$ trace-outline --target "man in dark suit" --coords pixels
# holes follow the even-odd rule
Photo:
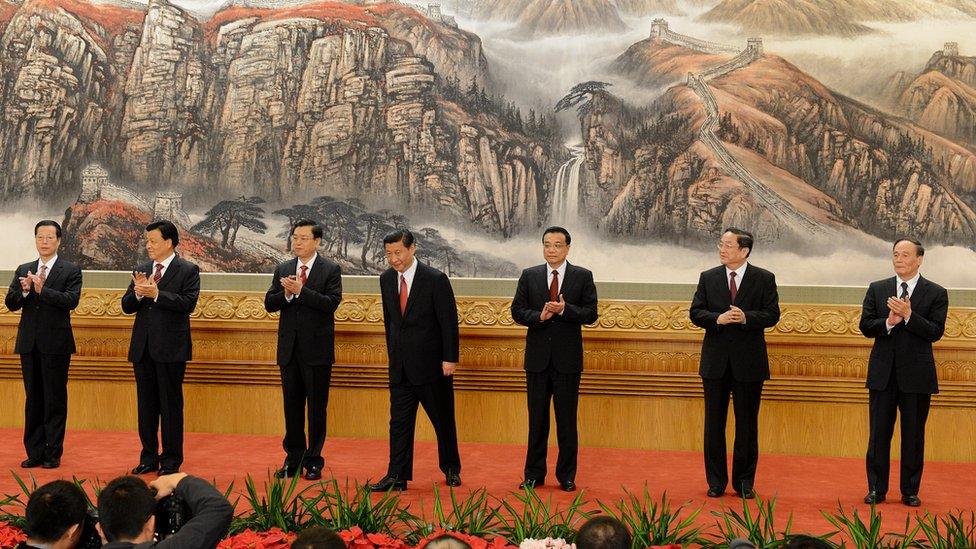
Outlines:
[[[577,413],[581,375],[583,368],[583,344],[581,326],[597,321],[597,292],[591,271],[568,263],[566,259],[570,250],[571,236],[563,227],[549,227],[543,233],[543,250],[546,263],[522,271],[510,311],[515,322],[527,326],[524,366],[526,373],[528,411],[529,421],[528,442],[523,481],[519,488],[542,486],[545,478],[550,421],[550,400],[554,407],[559,451],[555,472],[562,491],[575,491],[578,447]]]
[[[267,312],[280,312],[277,351],[277,362],[280,370],[284,404],[285,432],[283,445],[286,455],[283,467],[276,472],[278,478],[292,477],[304,466],[306,480],[319,480],[324,463],[322,452],[326,436],[327,407],[332,367],[334,360],[334,314],[341,301],[341,270],[336,263],[317,254],[324,230],[315,221],[305,220],[293,225],[290,236],[292,249],[297,258],[278,265],[265,298]],[[306,443],[305,424],[307,402],[308,438]]]
[[[724,493],[728,480],[725,433],[730,394],[732,396],[735,426],[732,472],[732,487],[740,497],[752,499],[758,456],[758,419],[763,384],[770,376],[764,329],[775,326],[780,316],[777,287],[773,273],[747,263],[754,244],[753,235],[741,229],[729,228],[723,234],[718,245],[722,265],[702,273],[690,308],[691,322],[705,330],[700,362],[705,404],[704,449],[705,470],[709,497],[719,497]]]
[[[138,428],[142,449],[138,466],[132,469],[132,474],[144,474],[157,471],[161,476],[177,472],[183,461],[183,398],[182,385],[187,361],[191,360],[192,350],[189,318],[197,303],[200,289],[200,276],[198,266],[179,257],[174,253],[180,239],[177,228],[172,222],[163,220],[150,223],[146,228],[146,248],[151,261],[137,267],[121,302],[123,313],[136,315],[127,359],[133,363],[136,381],[138,410]],[[161,426],[163,453],[159,452],[158,432]]]
[[[869,390],[869,421],[870,435],[866,457],[866,466],[869,491],[863,501],[870,504],[884,502],[888,488],[890,461],[890,448],[897,412],[901,414],[901,463],[900,490],[904,504],[915,507],[921,504],[918,494],[924,462],[924,433],[932,394],[939,393],[932,344],[943,336],[948,309],[948,294],[944,288],[922,277],[919,272],[925,249],[917,240],[899,239],[893,245],[893,265],[896,276],[874,282],[869,286],[864,300],[859,328],[866,337],[875,339],[869,361],[866,386]]]
[[[387,474],[377,482],[370,485],[372,491],[406,490],[407,481],[412,480],[414,433],[418,405],[422,406],[430,419],[436,433],[440,466],[448,486],[460,486],[460,466],[454,409],[453,378],[459,358],[458,314],[452,286],[445,274],[416,260],[414,236],[409,230],[400,229],[383,238],[389,267],[380,277],[380,281],[389,364],[390,410],[390,457]]]
[[[37,223],[34,230],[39,259],[19,266],[16,271],[5,299],[5,304],[10,311],[22,310],[14,352],[20,355],[26,396],[24,442],[27,458],[21,464],[25,469],[40,466],[51,469],[59,467],[63,449],[67,410],[67,385],[70,356],[76,351],[70,319],[70,311],[78,306],[82,284],[81,268],[57,256],[63,230],[56,221],[44,220]]]
[[[176,473],[162,476],[148,485],[139,477],[125,476],[114,479],[99,492],[97,500],[99,522],[97,527],[106,544],[102,546],[106,549],[159,549],[213,549],[227,533],[233,517],[233,507],[227,500],[209,481],[182,473]],[[188,510],[188,520],[178,531],[159,541],[154,540],[157,501],[172,494],[185,503]]]

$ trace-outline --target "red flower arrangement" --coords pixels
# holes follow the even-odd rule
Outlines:
[[[429,541],[441,537],[445,535],[453,537],[466,543],[473,549],[517,549],[518,546],[509,545],[503,537],[497,536],[489,540],[487,539],[458,532],[441,529],[437,529],[419,542],[415,549],[423,549]]]
[[[16,547],[20,543],[27,540],[27,536],[21,529],[6,523],[0,522],[0,549],[8,549]]]
[[[296,533],[285,532],[278,528],[272,528],[270,531],[258,532],[248,529],[240,533],[222,540],[217,546],[217,549],[288,549],[296,537]]]
[[[347,548],[352,549],[407,549],[410,547],[401,540],[385,534],[375,533],[366,534],[358,527],[354,527],[337,533],[346,543]]]

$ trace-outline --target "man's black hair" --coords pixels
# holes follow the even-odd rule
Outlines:
[[[731,233],[736,236],[738,246],[741,248],[748,248],[749,250],[746,257],[750,256],[754,245],[754,238],[753,234],[743,229],[735,227],[728,227],[722,234]]]
[[[151,223],[145,227],[145,231],[148,232],[159,229],[163,240],[171,240],[174,247],[176,247],[179,243],[179,233],[175,224],[167,220],[159,220]]]
[[[556,233],[564,235],[567,247],[571,244],[571,236],[567,229],[559,226],[551,226],[546,228],[542,236],[544,243],[545,236],[548,234]]]
[[[60,224],[54,220],[50,220],[46,219],[38,222],[35,226],[34,230],[34,234],[37,235],[38,229],[45,226],[55,227],[56,237],[61,240],[62,235],[62,228]]]
[[[397,243],[398,242],[402,242],[404,247],[410,248],[415,242],[413,233],[407,229],[397,229],[384,236],[383,241],[384,245]]]
[[[588,520],[579,530],[576,541],[576,549],[630,549],[631,543],[631,535],[627,528],[621,521],[609,516],[600,516]]]
[[[83,524],[87,514],[87,501],[84,493],[76,484],[63,480],[55,480],[36,489],[29,498],[25,512],[25,518],[26,522],[24,530],[31,540],[46,543],[52,543],[60,539],[71,526]]]
[[[155,509],[156,503],[154,496],[148,485],[140,478],[133,476],[123,476],[113,480],[99,493],[97,507],[102,531],[109,542],[120,540],[135,540],[141,533],[146,523],[153,514]]]
[[[917,256],[924,256],[925,251],[924,247],[919,240],[914,239],[906,237],[901,237],[903,238],[896,239],[893,245],[893,250],[900,242],[906,241],[914,244],[916,248],[916,252]]]
[[[296,222],[291,228],[290,235],[294,234],[296,229],[300,227],[311,227],[312,236],[316,239],[321,239],[324,233],[323,228],[320,224],[315,221],[308,219],[304,219]]]

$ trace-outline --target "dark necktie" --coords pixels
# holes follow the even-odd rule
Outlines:
[[[160,280],[162,276],[163,265],[159,263],[158,262],[155,266],[155,272],[153,276],[153,282],[157,284]]]
[[[557,270],[552,270],[552,280],[549,287],[549,301],[554,302],[558,302],[559,298],[559,294],[558,289],[559,289],[558,272]]]
[[[402,273],[400,276],[400,287],[399,296],[400,310],[402,315],[405,314],[408,298],[408,286],[405,277]]]
[[[909,298],[909,295],[908,286],[907,282],[902,282],[901,284],[902,292],[900,298],[904,300]]]
[[[300,270],[301,268],[300,279],[303,285],[306,284],[307,280],[307,273],[308,269],[307,265],[301,265]]]
[[[42,283],[46,281],[47,273],[47,269],[48,269],[47,265],[42,265],[40,269],[39,276],[40,279]]]
[[[729,290],[730,290],[731,301],[734,303],[737,293],[737,286],[735,281],[737,274],[734,270],[730,274]]]

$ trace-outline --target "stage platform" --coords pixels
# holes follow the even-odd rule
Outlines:
[[[702,456],[694,452],[617,449],[585,447],[580,450],[580,465],[577,482],[594,509],[597,501],[614,502],[621,498],[623,488],[640,492],[645,484],[655,497],[666,491],[675,504],[690,501],[694,507],[705,506],[699,520],[710,526],[715,520],[708,511],[726,508],[741,509],[741,502],[731,493],[720,499],[706,498]],[[760,459],[756,490],[765,498],[777,496],[777,525],[784,528],[789,513],[794,517],[793,532],[823,534],[833,530],[819,511],[836,511],[838,503],[848,509],[857,508],[863,518],[870,510],[860,501],[866,491],[863,459],[762,454]],[[138,460],[139,442],[136,432],[104,431],[68,431],[60,470],[20,469],[19,464],[24,457],[20,429],[0,429],[0,492],[7,494],[19,492],[12,474],[32,475],[41,483],[58,478],[75,477],[105,482],[129,470]],[[215,481],[222,489],[235,480],[235,490],[243,490],[243,477],[249,473],[260,481],[283,460],[279,436],[188,433],[185,440],[186,458],[183,471]],[[927,462],[920,495],[923,503],[922,509],[910,509],[900,503],[896,487],[890,494],[890,501],[879,506],[885,530],[902,532],[906,516],[924,512],[941,513],[956,509],[972,510],[976,497],[976,463]],[[516,490],[521,477],[525,446],[506,444],[461,443],[463,493],[485,486],[492,496],[503,497]],[[352,483],[378,479],[386,470],[388,446],[386,440],[332,437],[326,442],[326,474]],[[418,441],[416,448],[415,479],[403,495],[405,500],[414,503],[414,510],[430,510],[435,482],[443,493],[447,489],[436,463],[436,444]],[[539,489],[541,496],[565,505],[574,497],[550,485]],[[897,462],[893,462],[891,486],[898,487]],[[553,469],[556,449],[551,449],[549,470]]]

